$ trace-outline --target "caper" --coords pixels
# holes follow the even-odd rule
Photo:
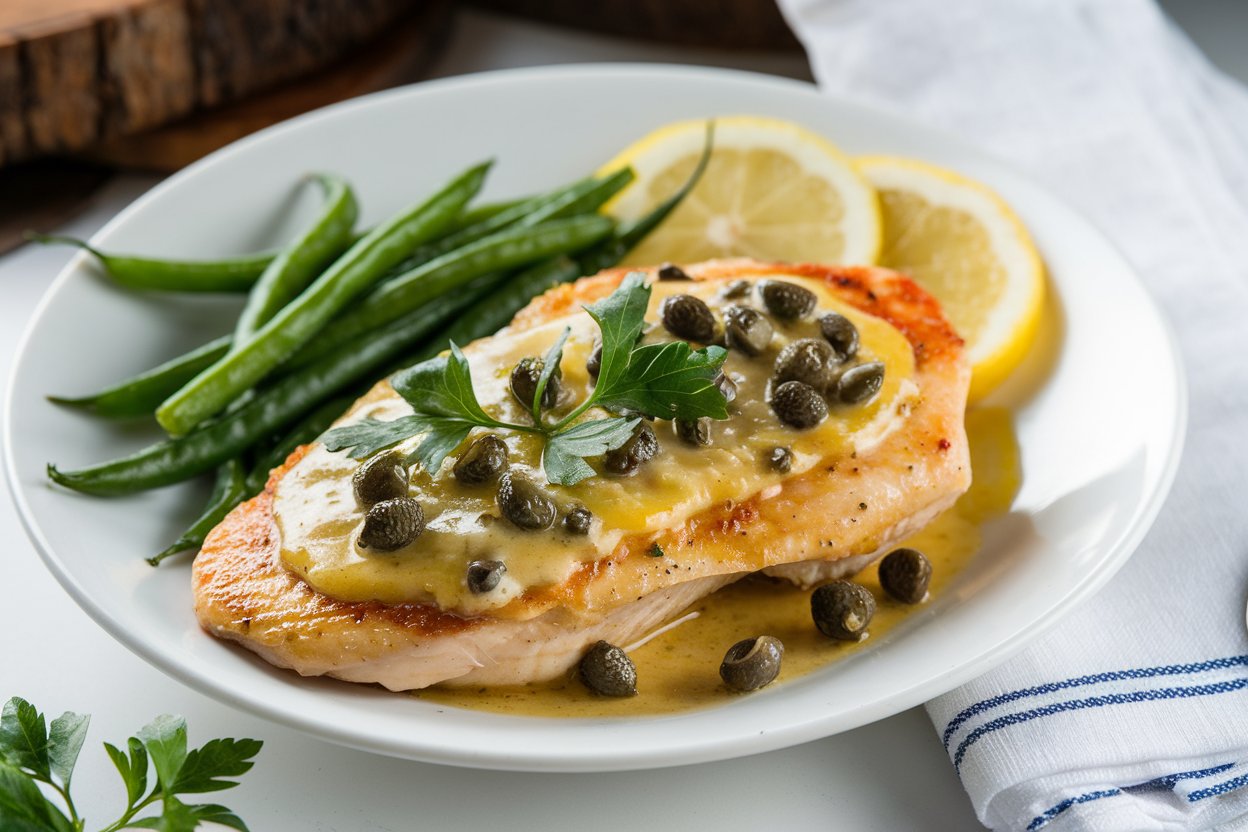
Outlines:
[[[875,598],[864,587],[845,580],[836,580],[818,587],[811,595],[812,618],[819,631],[828,637],[849,641],[860,641],[864,636],[876,609]]]
[[[680,439],[687,444],[694,446],[711,446],[711,426],[712,420],[708,417],[701,417],[693,420],[675,420],[674,423],[676,432]]]
[[[880,563],[878,573],[882,588],[891,596],[897,600],[907,604],[918,604],[926,597],[932,572],[931,564],[921,552],[910,548],[899,548],[886,556]]]
[[[363,509],[385,500],[405,496],[408,492],[409,475],[401,453],[396,451],[372,457],[359,466],[352,476],[352,489],[357,502]]]
[[[473,441],[459,457],[453,467],[453,474],[460,483],[467,485],[479,485],[493,480],[503,471],[507,469],[509,462],[507,445],[495,434],[486,434]]]
[[[659,281],[691,281],[692,279],[685,271],[678,266],[670,263],[664,263],[657,271],[657,276]]]
[[[830,312],[820,316],[819,321],[820,333],[834,349],[841,362],[847,361],[856,355],[859,345],[859,333],[854,324],[847,318],[835,312]]]
[[[622,649],[600,639],[583,657],[579,665],[579,674],[582,681],[591,691],[600,695],[614,697],[628,697],[636,694],[636,669],[632,661]]]
[[[634,430],[633,434],[623,445],[606,453],[604,457],[604,466],[608,472],[619,475],[633,474],[641,465],[657,455],[660,448],[657,438],[652,428],[646,421],[641,421]]]
[[[527,409],[532,407],[538,382],[544,368],[544,360],[534,357],[527,357],[520,360],[512,370],[510,376],[510,390],[520,404]],[[558,400],[561,378],[561,368],[556,368],[543,391],[541,402],[543,408],[553,407]]]
[[[733,305],[724,309],[724,334],[725,344],[728,348],[737,350],[751,357],[759,355],[770,343],[774,330],[769,320],[759,312],[751,307]]]
[[[734,401],[738,392],[738,384],[721,370],[714,379],[713,383],[725,398],[726,402],[730,403]]]
[[[782,422],[799,429],[810,428],[822,422],[828,414],[827,404],[815,389],[801,381],[787,381],[776,387],[772,394],[771,405],[775,413]]]
[[[586,361],[586,368],[588,375],[596,380],[600,373],[602,357],[602,342],[597,340]]]
[[[793,458],[791,448],[780,446],[769,450],[766,455],[766,459],[769,466],[774,470],[780,473],[787,473],[791,470]]]
[[[564,518],[563,523],[564,528],[570,533],[580,535],[587,535],[590,530],[593,519],[592,513],[586,508],[582,506],[577,506],[567,513]]]
[[[417,501],[408,496],[380,501],[367,511],[359,537],[359,545],[364,548],[380,551],[394,551],[411,543],[423,532],[425,524],[423,510]]]
[[[866,401],[878,393],[883,383],[885,372],[885,364],[878,362],[870,362],[853,367],[842,373],[836,385],[835,392],[836,398],[846,404],[854,404]]]
[[[751,288],[751,282],[743,279],[739,279],[728,282],[720,289],[718,295],[723,299],[735,299],[745,297],[749,292]]]
[[[813,292],[801,286],[783,281],[766,280],[761,283],[760,292],[764,305],[773,315],[783,320],[795,320],[810,314],[817,304],[817,297]]]
[[[556,512],[554,501],[541,489],[525,476],[511,471],[506,471],[500,477],[496,499],[503,516],[517,527],[528,530],[537,530],[550,528],[554,523]]]
[[[740,641],[728,649],[720,667],[720,676],[729,688],[742,692],[752,691],[763,687],[775,680],[779,673],[784,649],[782,642],[773,637],[765,635]]]
[[[466,583],[471,593],[478,594],[488,593],[496,588],[507,571],[506,565],[502,562],[497,560],[478,560],[470,563],[467,568],[466,577]]]
[[[685,340],[705,343],[714,339],[715,329],[715,318],[708,305],[701,299],[691,295],[683,294],[667,297],[660,306],[660,317],[665,328],[675,336]]]
[[[827,342],[813,338],[802,338],[787,344],[778,354],[774,367],[773,383],[777,384],[789,381],[800,381],[819,391],[825,390],[829,384],[832,376],[831,365],[835,357],[835,351]]]

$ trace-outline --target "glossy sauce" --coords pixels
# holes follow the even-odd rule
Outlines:
[[[678,439],[669,420],[653,422],[662,450],[633,476],[596,476],[570,487],[546,485],[540,467],[540,443],[530,434],[495,432],[509,447],[511,468],[542,484],[564,514],[574,505],[585,505],[596,517],[588,536],[576,536],[562,530],[522,531],[499,517],[494,484],[466,487],[450,476],[451,458],[436,476],[414,470],[409,493],[423,505],[427,530],[410,545],[393,553],[369,553],[355,544],[364,513],[352,496],[351,476],[359,462],[317,444],[279,483],[274,506],[285,564],[319,592],[341,600],[430,603],[466,615],[486,613],[508,617],[508,604],[530,588],[561,584],[584,563],[608,555],[625,534],[655,534],[710,506],[745,499],[827,460],[865,452],[902,425],[916,391],[912,348],[901,333],[884,321],[844,305],[821,281],[778,274],[778,279],[803,285],[817,295],[819,312],[833,310],[847,316],[859,329],[861,346],[853,364],[879,360],[887,366],[883,386],[874,399],[859,405],[831,405],[828,419],[812,429],[799,431],[783,425],[770,409],[767,388],[778,351],[791,340],[820,336],[815,315],[787,325],[777,321],[770,346],[755,359],[732,349],[723,367],[740,388],[726,420],[712,423],[712,447],[691,447]],[[521,357],[543,355],[566,327],[572,328],[561,365],[565,399],[553,410],[556,415],[568,412],[592,390],[585,364],[597,331],[589,315],[581,312],[534,328],[477,342],[468,352],[477,397],[492,417],[524,425],[530,418],[509,393],[508,373]],[[736,302],[761,308],[756,291],[743,298],[723,299],[718,292],[727,281],[655,283],[646,320],[655,323],[663,297],[685,293],[701,295],[714,310]],[[346,420],[396,419],[412,411],[386,384],[356,406]],[[480,559],[502,559],[508,572],[496,590],[474,596],[466,587],[467,563]],[[763,462],[766,452],[779,445],[791,447],[794,457],[790,474],[777,473]],[[658,324],[642,340],[652,342],[673,338]],[[410,440],[399,447],[409,451],[417,440]]]
[[[522,686],[483,688],[434,688],[412,693],[420,699],[450,706],[517,715],[552,717],[595,717],[653,715],[689,710],[722,703],[735,696],[721,682],[717,670],[727,648],[741,639],[767,634],[779,638],[785,646],[779,685],[870,647],[945,591],[980,548],[982,524],[1008,512],[1021,482],[1018,448],[1009,411],[985,407],[968,412],[966,420],[974,478],[970,488],[955,505],[903,544],[922,550],[934,566],[929,600],[913,607],[892,600],[880,589],[874,564],[853,579],[868,587],[878,602],[867,640],[854,644],[834,641],[819,634],[810,619],[809,592],[775,580],[748,578],[708,596],[686,611],[699,614],[629,653],[638,672],[638,695],[627,699],[607,699],[590,694],[575,678]]]

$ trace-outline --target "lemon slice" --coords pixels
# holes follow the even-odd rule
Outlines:
[[[1024,226],[1002,199],[985,186],[947,170],[913,160],[881,156],[857,158],[857,165],[878,190],[884,223],[884,238],[879,264],[908,273],[940,300],[946,315],[965,340],[972,369],[971,400],[977,400],[992,390],[1022,361],[1037,332],[1044,301],[1045,285],[1042,261]]]
[[[636,265],[697,261],[720,257],[743,256],[764,260],[874,264],[881,238],[879,206],[873,189],[846,156],[824,138],[797,125],[780,120],[744,116],[715,118],[714,149],[701,181],[664,223],[627,256],[626,263]],[[638,217],[676,191],[691,173],[703,149],[706,123],[700,120],[670,124],[651,133],[628,147],[602,169],[608,171],[631,164],[638,178],[606,207],[623,221]]]

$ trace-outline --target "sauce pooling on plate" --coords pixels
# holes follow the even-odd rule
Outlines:
[[[810,591],[769,579],[749,578],[731,585],[698,602],[683,615],[697,614],[628,653],[637,667],[637,696],[612,700],[592,695],[573,677],[547,683],[485,688],[432,688],[411,694],[428,702],[505,714],[562,718],[655,715],[722,704],[737,695],[727,689],[716,671],[727,647],[742,639],[764,634],[778,638],[785,646],[779,683],[798,678],[877,644],[891,633],[902,631],[908,621],[922,616],[929,605],[956,582],[959,573],[979,552],[982,525],[1008,512],[1021,482],[1018,449],[1009,412],[987,407],[967,412],[966,424],[976,479],[957,503],[918,534],[897,546],[910,546],[926,554],[933,567],[929,601],[911,606],[890,599],[880,587],[875,565],[853,578],[873,593],[878,606],[869,628],[869,639],[856,643],[833,641],[820,634],[810,619]]]

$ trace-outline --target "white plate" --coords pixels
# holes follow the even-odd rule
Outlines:
[[[359,188],[366,223],[376,222],[479,158],[498,157],[487,196],[502,197],[535,191],[583,175],[647,130],[673,120],[744,112],[793,119],[825,134],[849,152],[908,154],[962,171],[997,188],[1025,219],[1046,259],[1056,300],[1052,348],[1001,395],[1015,398],[1025,480],[1012,512],[986,529],[984,549],[948,591],[901,628],[851,659],[804,678],[714,708],[665,717],[573,721],[499,716],[449,708],[367,687],[296,677],[202,633],[192,615],[186,563],[153,570],[141,560],[171,540],[198,507],[201,484],[116,499],[91,498],[50,487],[43,474],[48,461],[72,467],[118,456],[154,439],[152,430],[108,425],[49,405],[43,394],[82,392],[142,369],[227,329],[235,303],[133,295],[93,277],[80,256],[58,277],[32,322],[15,368],[7,405],[6,469],[22,518],[47,565],[77,602],[103,627],[145,659],[186,683],[230,703],[334,741],[387,754],[462,765],[527,770],[607,770],[690,763],[765,751],[839,732],[896,713],[986,671],[1107,581],[1132,553],[1159,508],[1177,465],[1186,411],[1184,385],[1169,331],[1123,259],[1089,224],[1040,188],[960,142],[909,121],[818,94],[808,85],[734,72],[651,66],[578,66],[477,75],[380,94],[318,111],[244,140],[177,174],[120,214],[93,241],[109,250],[205,257],[270,245],[306,217],[312,206],[291,185],[310,169],[341,171]]]

